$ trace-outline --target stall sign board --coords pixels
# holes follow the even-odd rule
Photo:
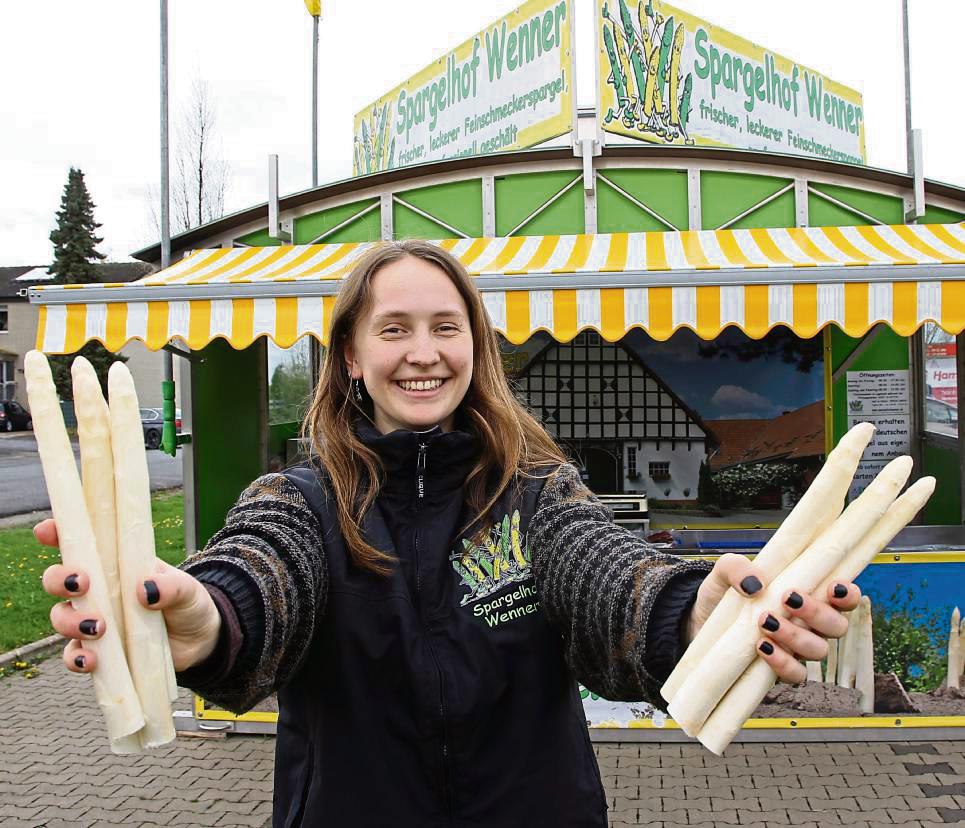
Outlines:
[[[906,369],[885,371],[847,371],[847,391],[848,429],[861,422],[870,422],[877,428],[863,455],[853,479],[849,494],[849,498],[857,497],[887,463],[899,456],[909,454],[911,449],[911,431],[909,373]]]
[[[861,94],[807,67],[658,0],[598,0],[599,120],[604,131],[649,142],[732,147],[796,154],[855,164],[866,164],[864,112]]]
[[[488,154],[533,146],[574,130],[572,22],[572,0],[529,0],[358,113],[354,123],[354,175],[456,157]]]

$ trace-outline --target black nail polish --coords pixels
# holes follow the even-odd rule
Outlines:
[[[79,655],[74,658],[74,663],[77,668],[82,669],[85,667],[86,661],[85,656]]]
[[[764,629],[768,630],[770,632],[774,632],[778,630],[780,626],[780,623],[778,619],[772,615],[769,614],[762,625]]]
[[[159,591],[156,583],[152,580],[146,580],[144,584],[145,591],[148,604],[151,605],[156,604],[160,599]]]
[[[753,595],[762,589],[762,582],[755,576],[749,575],[742,580],[740,584],[742,590],[748,595]]]
[[[97,629],[97,621],[92,619],[88,619],[80,622],[79,626],[80,632],[85,635],[91,636],[96,635]]]
[[[72,592],[77,592],[79,588],[78,578],[76,574],[71,574],[65,578],[64,584],[67,591]]]
[[[774,651],[774,646],[769,642],[765,641],[760,644],[759,648],[765,655],[772,655]]]
[[[848,588],[843,584],[835,584],[833,592],[835,598],[841,599],[846,597],[848,593]]]
[[[786,604],[793,609],[800,609],[803,605],[803,600],[802,596],[795,592],[792,592],[786,600]]]

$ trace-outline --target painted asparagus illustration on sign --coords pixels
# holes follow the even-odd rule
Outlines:
[[[866,162],[863,102],[860,93],[802,64],[778,54],[660,0],[597,0],[599,91],[599,123],[603,131],[653,143],[734,147],[805,155],[839,162],[862,164]]]
[[[367,118],[361,119],[360,128],[354,139],[354,153],[355,169],[363,173],[368,173],[395,168],[395,137],[389,141],[392,113],[392,101],[386,101],[381,108],[375,106]]]
[[[609,2],[604,2],[602,9],[602,34],[611,72],[606,82],[615,90],[618,107],[609,107],[604,117],[604,125],[618,120],[627,128],[642,133],[640,137],[671,142],[695,143],[687,133],[693,82],[692,73],[682,78],[681,63],[685,33],[683,22],[676,25],[673,16],[666,18],[654,9],[652,0],[639,0],[636,25],[626,0],[616,0],[619,5],[619,21],[611,15]]]
[[[452,567],[461,579],[462,585],[468,589],[461,602],[461,606],[480,600],[510,584],[531,578],[531,556],[520,530],[520,515],[517,509],[511,516],[505,515],[502,521],[496,521],[482,544],[476,545],[466,538],[462,542],[462,548],[454,550],[450,556]]]

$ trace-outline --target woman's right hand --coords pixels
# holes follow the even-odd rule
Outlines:
[[[170,648],[175,670],[180,672],[203,661],[215,649],[221,625],[220,615],[207,589],[189,574],[157,559],[155,573],[137,586],[136,598],[143,607],[155,611],[161,611],[167,628]],[[52,606],[50,619],[55,631],[71,639],[63,653],[64,664],[72,672],[89,673],[96,669],[97,654],[84,646],[85,642],[100,638],[105,632],[106,622],[103,616],[95,613],[80,613],[68,600]],[[84,595],[89,588],[89,578],[85,572],[56,563],[45,570],[42,581],[44,590],[55,597],[74,599]],[[55,520],[49,519],[34,526],[34,534],[41,544],[58,547]]]

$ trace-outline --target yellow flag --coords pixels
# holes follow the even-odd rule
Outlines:
[[[304,0],[307,9],[312,16],[319,17],[321,14],[321,0]]]

